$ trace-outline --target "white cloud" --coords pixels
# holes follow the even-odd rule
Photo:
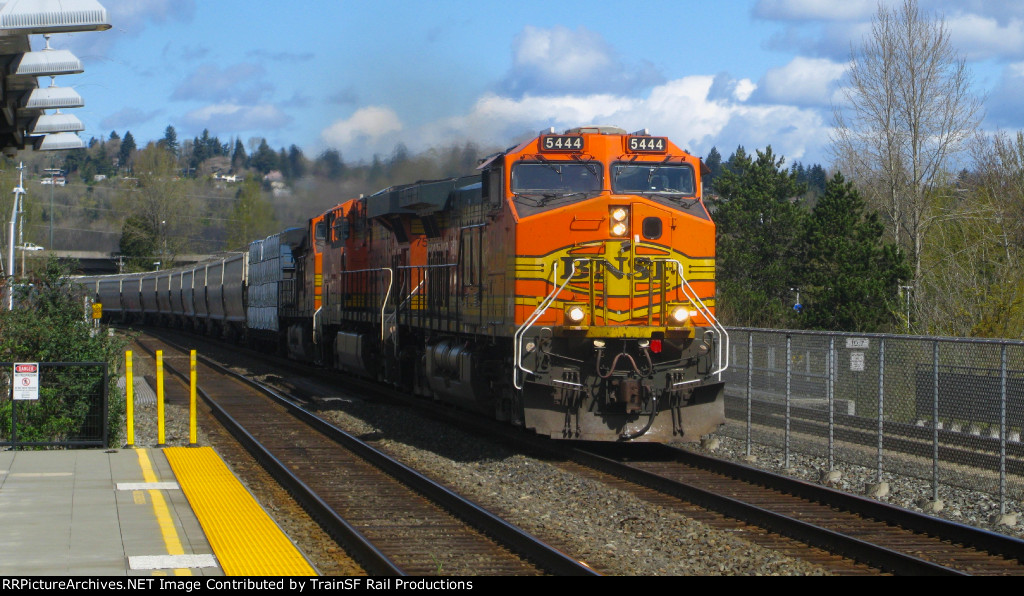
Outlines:
[[[503,94],[520,97],[530,94],[600,93],[605,92],[620,93],[649,87],[664,80],[649,63],[637,65],[625,65],[618,58],[612,47],[598,34],[581,27],[574,31],[560,25],[549,29],[527,26],[517,35],[514,44],[513,66],[497,86]]]
[[[282,128],[291,122],[291,118],[274,105],[241,105],[229,103],[222,103],[207,106],[188,112],[183,119],[189,126],[197,130],[201,129],[222,130],[261,130]]]
[[[270,85],[263,80],[266,74],[265,68],[257,63],[240,63],[222,68],[212,64],[205,64],[195,69],[171,94],[171,100],[187,100],[191,99],[221,101],[231,101],[243,103],[252,103],[269,91]]]
[[[370,106],[358,110],[347,119],[336,121],[321,132],[321,139],[326,145],[338,148],[346,155],[353,155],[359,158],[366,158],[375,153],[390,151],[397,139],[394,134],[403,130],[402,122],[396,113],[388,107]]]
[[[517,68],[529,69],[551,78],[570,77],[588,78],[599,72],[606,72],[611,63],[610,49],[600,36],[583,28],[574,32],[564,27],[548,29],[526,26],[517,39],[514,62]]]
[[[737,81],[736,86],[733,93],[736,99],[742,102],[747,101],[757,88],[757,85],[748,79],[744,79]]]
[[[1002,56],[1024,56],[1024,20],[1014,18],[1001,22],[994,17],[988,17],[975,14],[962,14],[947,18],[947,23],[957,50],[964,53],[968,59],[976,60]]]
[[[736,101],[744,102],[748,100],[752,94],[756,91],[757,85],[748,79],[734,79],[726,73],[720,73],[713,78],[713,82],[708,92],[708,98],[712,100],[725,101],[729,102]]]
[[[756,93],[754,97],[756,101],[807,106],[828,106],[832,101],[838,81],[843,75],[847,66],[827,59],[802,57],[798,56],[785,66],[768,70],[758,84]]]
[[[772,35],[765,43],[766,48],[842,59],[849,54],[851,42],[857,47],[871,35],[871,25],[877,14],[879,5],[889,13],[901,10],[903,0],[826,0],[759,0],[752,11],[753,17],[783,23],[784,27]],[[1024,57],[1024,2],[993,2],[989,0],[919,0],[920,15],[927,20],[942,18],[951,34],[955,51],[969,60],[1003,59]]]
[[[749,105],[738,100],[753,84],[746,80],[734,86],[732,97],[711,98],[715,76],[690,76],[660,84],[643,97],[608,94],[508,97],[491,93],[483,96],[464,114],[403,131],[401,140],[412,152],[471,140],[484,147],[505,147],[552,125],[558,131],[582,125],[615,125],[630,131],[646,128],[653,134],[669,136],[676,144],[700,154],[717,145],[726,156],[739,144],[751,150],[771,144],[776,153],[792,159],[800,159],[809,154],[818,156],[829,135],[822,116],[813,110],[784,105]],[[391,110],[379,107],[362,110],[351,118],[336,123],[322,133],[322,139],[351,159],[367,160],[375,153],[389,153],[398,136],[381,134],[402,130],[398,118]]]
[[[774,20],[811,20],[840,21],[857,20],[870,17],[877,12],[877,0],[759,0],[752,11],[756,17]]]
[[[120,110],[104,118],[100,123],[101,127],[105,130],[114,130],[144,124],[152,120],[161,114],[161,110],[145,111],[132,107],[128,107]]]
[[[191,22],[196,12],[196,0],[104,0],[100,3],[107,9],[108,19],[113,28],[104,32],[95,32],[58,34],[53,37],[54,47],[67,48],[83,56],[93,53],[103,55],[119,40],[141,36],[148,25],[159,24],[169,21]]]

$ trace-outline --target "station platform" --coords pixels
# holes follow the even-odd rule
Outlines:
[[[228,576],[317,575],[314,570],[210,447],[171,447],[159,449],[0,451],[0,576],[150,576],[163,575]]]

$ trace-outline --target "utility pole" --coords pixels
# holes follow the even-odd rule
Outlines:
[[[53,158],[51,155],[51,167],[45,170],[51,177],[50,181],[51,183],[50,204],[49,215],[49,241],[48,248],[53,249],[54,247],[54,229],[53,224],[55,212],[54,211],[54,195],[56,183],[56,176],[58,172],[62,172],[62,170],[53,167]]]
[[[908,285],[900,285],[899,288],[905,293],[906,309],[906,325],[907,333],[911,332],[910,331],[910,318],[911,296],[911,291],[914,286]]]
[[[15,255],[15,242],[14,237],[21,198],[25,191],[23,187],[23,172],[24,168],[23,163],[20,163],[18,168],[19,172],[19,184],[13,191],[15,195],[12,210],[12,215],[9,223],[8,262],[7,272],[8,280],[7,295],[8,310],[13,310],[14,287]]]

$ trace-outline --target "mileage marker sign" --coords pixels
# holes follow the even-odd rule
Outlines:
[[[39,394],[39,380],[38,373],[39,367],[38,363],[14,363],[14,369],[12,395],[12,400],[38,400]]]

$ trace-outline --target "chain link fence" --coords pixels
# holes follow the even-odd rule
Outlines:
[[[787,467],[792,451],[827,458],[829,471],[840,461],[875,469],[879,483],[886,472],[922,478],[931,483],[933,500],[937,500],[940,484],[984,491],[997,497],[1004,514],[1007,500],[1024,497],[1024,443],[1020,440],[1024,424],[1024,342],[1016,341],[730,328],[730,367],[722,376],[726,382],[727,434],[747,441],[748,453],[753,440],[782,449]]]
[[[21,447],[105,447],[108,440],[108,405],[109,377],[107,364],[102,362],[40,362],[38,366],[38,390],[34,399],[16,399],[12,381],[15,376],[13,363],[0,363],[0,446]]]

